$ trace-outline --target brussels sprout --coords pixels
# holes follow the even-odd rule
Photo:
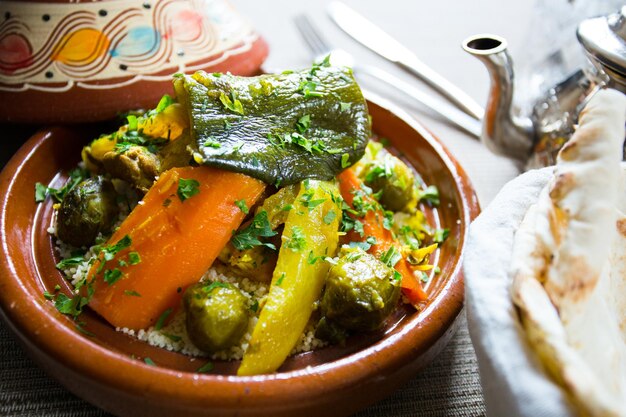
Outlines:
[[[57,236],[64,242],[77,246],[89,246],[94,242],[99,233],[108,233],[118,216],[119,210],[116,200],[117,195],[111,182],[101,176],[84,180],[65,195],[57,214]]]
[[[186,313],[186,326],[189,337],[194,344],[202,350],[212,353],[228,348],[237,344],[245,333],[248,327],[249,315],[248,299],[238,289],[229,284],[218,282],[211,283],[199,283],[188,288],[185,292],[183,302]]]
[[[343,247],[338,262],[330,268],[327,278],[324,293],[321,299],[320,305],[322,316],[348,330],[357,331],[366,331],[378,329],[396,306],[400,295],[400,282],[394,270],[360,248],[347,248]]]
[[[361,175],[366,185],[372,188],[374,192],[383,192],[379,201],[387,210],[398,211],[405,209],[412,202],[416,199],[414,186],[415,180],[412,170],[403,162],[398,158],[394,156],[384,149],[380,149],[376,154],[375,158],[364,166]]]

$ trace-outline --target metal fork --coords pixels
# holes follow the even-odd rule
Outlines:
[[[330,54],[330,63],[335,65],[352,67],[356,75],[365,75],[392,87],[440,115],[464,131],[475,137],[480,139],[481,127],[479,122],[452,106],[428,95],[402,80],[376,67],[361,65],[356,65],[353,56],[344,50],[332,47],[323,37],[318,29],[307,15],[303,14],[295,16],[294,21],[305,42],[311,51],[316,62],[320,61]]]

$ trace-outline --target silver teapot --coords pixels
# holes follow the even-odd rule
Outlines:
[[[512,59],[508,53],[506,40],[496,35],[477,35],[463,41],[464,50],[476,57],[486,66],[490,74],[491,85],[483,122],[481,140],[492,151],[526,163],[530,167],[553,165],[557,153],[574,131],[579,112],[595,92],[602,88],[609,87],[626,93],[626,5],[619,12],[605,16],[588,19],[578,25],[577,37],[591,63],[587,68],[580,69],[547,91],[534,105],[529,117],[513,114],[514,75]]]

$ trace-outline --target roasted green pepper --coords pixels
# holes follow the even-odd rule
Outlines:
[[[295,184],[307,178],[329,180],[342,170],[360,160],[370,135],[367,105],[350,69],[321,64],[303,71],[264,75],[257,77],[240,77],[227,74],[210,74],[198,72],[190,76],[180,74],[175,77],[174,85],[178,98],[188,110],[191,123],[191,135],[196,142],[190,144],[195,150],[196,162],[247,174],[271,184]]]

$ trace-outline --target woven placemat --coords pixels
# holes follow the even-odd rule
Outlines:
[[[470,341],[465,321],[458,332],[444,351],[434,362],[401,389],[385,400],[369,407],[355,416],[362,417],[455,416],[481,416],[485,414],[475,355]],[[74,396],[57,382],[49,377],[29,359],[4,324],[0,321],[0,403],[0,416],[22,417],[26,416],[49,417],[100,417],[111,415]]]

